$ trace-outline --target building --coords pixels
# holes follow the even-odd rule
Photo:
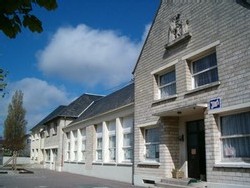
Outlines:
[[[55,170],[60,171],[62,170],[63,162],[63,145],[64,135],[62,129],[72,122],[74,120],[78,118],[85,110],[89,108],[94,101],[102,97],[103,96],[99,96],[90,94],[84,94],[78,98],[67,106],[60,106],[57,108],[35,126],[31,130],[31,159],[32,163],[41,164],[46,168]]]
[[[65,154],[63,170],[69,172],[102,178],[132,183],[132,173],[133,151],[133,135],[134,113],[134,84],[132,83],[125,87],[100,99],[95,101],[82,115],[67,126],[63,130],[65,133],[64,156]]]
[[[184,173],[184,177],[189,178],[201,179],[207,182],[208,187],[250,187],[250,181],[250,59],[250,6],[249,1],[226,1],[222,0],[200,1],[162,0],[160,6],[134,70],[135,88],[134,173],[134,184],[145,186],[159,182],[171,180],[173,170],[179,170]]]

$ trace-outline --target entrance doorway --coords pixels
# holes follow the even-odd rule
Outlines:
[[[187,122],[187,137],[188,167],[188,177],[193,178],[200,179],[205,181],[206,179],[206,167],[205,146],[205,137],[204,120],[199,120],[195,121]]]

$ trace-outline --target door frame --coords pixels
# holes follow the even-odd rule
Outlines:
[[[205,134],[205,124],[204,119],[197,119],[199,120],[186,121],[186,130],[187,140],[186,145],[187,149],[187,167],[188,177],[193,178],[200,179],[204,181],[206,181],[206,153]],[[189,128],[187,127],[192,123],[196,126],[196,130],[193,134],[196,136],[198,143],[197,147],[193,147],[191,150],[191,147],[189,143],[189,138],[192,132],[189,132]],[[193,159],[199,161],[200,162],[194,164],[197,164],[197,169],[195,170],[197,170],[200,177],[190,177],[194,175],[195,174],[189,175],[191,174],[190,171],[191,170],[189,165],[191,164],[191,159],[190,159],[192,155],[196,156],[197,156],[197,159]],[[204,161],[202,164],[201,157]],[[203,122],[202,123],[202,124],[199,123]]]

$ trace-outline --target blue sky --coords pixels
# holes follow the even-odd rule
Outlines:
[[[43,23],[44,32],[40,34],[32,33],[26,29],[14,39],[9,39],[0,32],[0,67],[9,72],[6,80],[8,85],[6,89],[8,93],[5,97],[0,99],[0,136],[2,135],[3,127],[7,112],[8,105],[10,101],[14,91],[20,89],[24,94],[24,106],[26,110],[27,130],[31,128],[59,105],[66,105],[84,93],[88,93],[101,94],[105,95],[113,91],[117,86],[121,86],[129,82],[132,78],[132,71],[136,62],[149,28],[152,22],[161,0],[76,0],[70,1],[58,0],[58,8],[54,11],[49,12],[43,9],[35,8],[34,13]]]

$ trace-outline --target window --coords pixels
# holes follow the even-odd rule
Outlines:
[[[77,153],[78,151],[78,147],[77,134],[77,130],[75,130],[74,132],[73,130],[74,143],[73,141],[74,145],[74,151],[73,149],[74,153],[73,160],[77,161],[78,160],[77,156],[78,157]]]
[[[50,135],[50,125],[48,125],[47,128],[47,135],[45,136],[49,137]]]
[[[53,136],[56,135],[57,135],[57,123],[54,123],[53,126]]]
[[[126,161],[131,161],[132,159],[132,133],[127,133],[129,134],[123,134],[123,143],[124,159]]]
[[[217,63],[216,54],[215,52],[202,58],[198,60],[191,62],[191,72],[192,76],[193,88],[195,88],[214,82],[218,81],[218,76]]]
[[[221,117],[221,136],[223,152],[222,152],[224,160],[228,160],[232,159],[235,160],[239,160],[243,158],[246,159],[246,158],[250,159],[250,111],[248,112],[247,112],[236,114]]]
[[[159,128],[152,128],[148,129],[145,129],[145,145],[146,151],[145,158],[151,160],[158,160],[159,158],[159,139],[160,135],[159,132]]]
[[[109,137],[109,160],[111,161],[115,161],[116,159],[116,126],[115,121],[111,121],[111,123],[110,121],[108,125]]]
[[[82,129],[81,130],[81,135],[82,139],[81,148],[81,160],[84,161],[85,161],[85,157],[86,147],[86,128]]]
[[[165,98],[170,96],[176,94],[176,79],[175,70],[173,70],[171,71],[166,73],[158,76],[158,83],[160,98]]]
[[[67,132],[66,135],[66,140],[67,138],[66,143],[66,148],[67,146],[66,151],[66,160],[68,160],[69,162],[70,158],[70,132]]]
[[[127,162],[131,162],[132,158],[132,154],[133,150],[132,148],[133,136],[132,132],[133,124],[133,117],[129,116],[128,117],[124,117],[122,122],[123,134],[123,160]]]
[[[96,126],[96,161],[102,161],[102,124],[100,124]]]
[[[49,162],[50,160],[50,150],[48,148],[46,151],[46,161]]]

